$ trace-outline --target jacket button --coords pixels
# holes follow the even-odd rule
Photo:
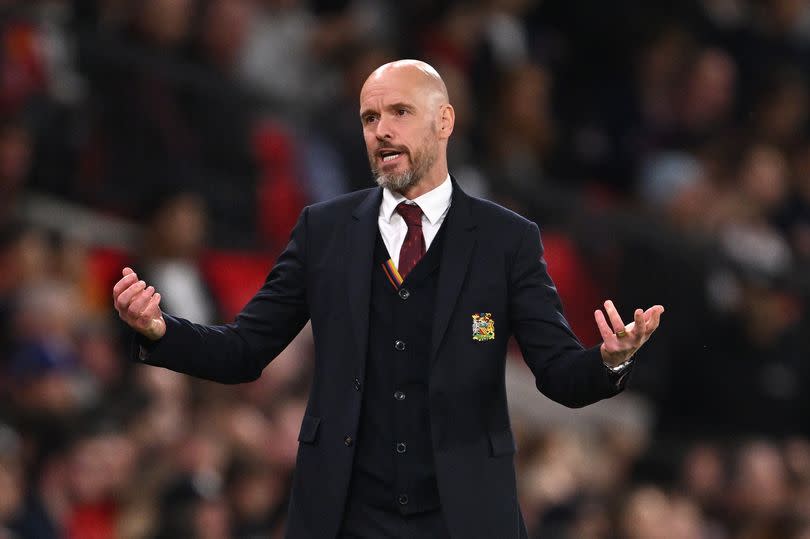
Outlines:
[[[404,341],[398,340],[394,343],[394,345],[395,349],[399,351],[404,351],[406,347],[406,343]]]
[[[397,500],[400,505],[407,505],[408,503],[408,498],[407,494],[402,494],[398,495]]]
[[[353,386],[356,391],[360,391],[362,386],[361,385],[359,378],[355,378],[353,384]]]
[[[398,293],[399,297],[403,300],[407,300],[410,296],[411,292],[407,289],[403,288],[398,291]]]
[[[406,453],[407,447],[405,442],[401,442],[396,444],[396,452],[400,454]]]
[[[405,399],[406,397],[405,393],[401,391],[396,391],[393,396],[396,400],[401,401]]]
[[[350,447],[353,445],[353,439],[351,436],[347,435],[346,437],[345,435],[344,442],[345,446]]]

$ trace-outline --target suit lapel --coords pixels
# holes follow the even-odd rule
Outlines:
[[[346,250],[348,257],[347,289],[349,309],[357,345],[356,350],[360,361],[359,365],[364,365],[367,351],[367,343],[369,320],[371,277],[373,262],[373,255],[378,227],[377,221],[382,193],[382,189],[376,189],[371,191],[361,204],[354,210],[348,232]]]
[[[446,224],[447,228],[439,271],[436,307],[432,332],[431,354],[430,358],[431,364],[435,361],[438,350],[446,332],[450,318],[455,308],[460,291],[467,274],[469,262],[475,243],[476,236],[474,232],[476,224],[472,217],[471,210],[470,197],[464,193],[453,178],[453,186],[452,205],[448,215]]]

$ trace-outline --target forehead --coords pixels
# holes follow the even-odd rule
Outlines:
[[[374,75],[366,81],[360,93],[360,103],[361,109],[370,108],[375,108],[386,104],[399,102],[406,103],[421,104],[425,93],[424,89],[415,78],[398,73],[385,73],[378,75]]]

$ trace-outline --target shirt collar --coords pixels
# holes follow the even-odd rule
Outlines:
[[[444,182],[435,188],[420,196],[411,201],[419,206],[427,219],[431,224],[435,224],[441,217],[449,207],[452,195],[452,184],[449,173]],[[398,204],[409,199],[398,193],[393,192],[387,188],[384,188],[382,201],[380,207],[380,216],[389,222],[393,215]]]

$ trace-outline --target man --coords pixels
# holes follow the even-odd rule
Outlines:
[[[558,295],[546,270],[537,225],[503,208],[465,195],[448,173],[446,149],[454,124],[454,112],[439,74],[424,62],[405,60],[380,66],[366,81],[360,94],[360,115],[370,163],[380,188],[367,189],[306,208],[265,284],[230,326],[201,326],[164,314],[159,309],[160,295],[126,267],[113,292],[118,313],[140,336],[133,352],[141,361],[224,383],[253,381],[311,318],[316,353],[313,385],[299,437],[300,442],[286,537],[297,539],[410,537],[423,538],[507,539],[527,536],[516,494],[513,441],[504,388],[504,364],[508,337],[514,333],[541,392],[566,406],[582,406],[621,392],[632,356],[658,326],[663,306],[635,310],[634,321],[626,327],[610,300],[594,315],[604,343],[585,351],[562,316]]]

